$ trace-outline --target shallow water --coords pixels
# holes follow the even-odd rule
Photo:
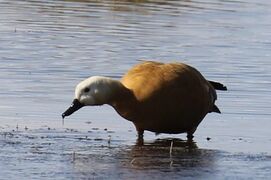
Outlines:
[[[235,179],[265,179],[271,175],[271,121],[271,89],[271,42],[270,37],[271,21],[270,3],[268,0],[230,1],[215,0],[179,1],[172,0],[166,1],[153,0],[127,1],[56,0],[52,1],[34,0],[15,1],[1,0],[0,5],[0,79],[1,83],[0,90],[0,179],[16,179],[23,176],[32,179],[83,179],[90,178],[105,179],[109,177],[116,179],[141,179],[169,177],[176,178],[184,177],[188,179]],[[84,78],[94,75],[102,75],[118,78],[141,59],[152,59],[164,62],[179,61],[187,63],[199,69],[206,78],[226,84],[229,90],[225,92],[218,92],[219,99],[217,103],[223,114],[209,114],[199,126],[192,144],[182,141],[186,135],[168,135],[164,134],[157,136],[151,133],[145,133],[145,146],[137,145],[135,129],[131,123],[124,120],[109,106],[84,108],[65,120],[62,126],[61,114],[69,105],[73,97],[74,86]],[[172,155],[168,154],[174,137]]]

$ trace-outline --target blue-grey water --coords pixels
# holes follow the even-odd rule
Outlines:
[[[0,152],[0,179],[165,179],[243,179],[268,179],[271,175],[271,29],[271,2],[267,0],[241,0],[237,1],[221,0],[69,0],[0,0]],[[140,147],[136,142],[136,131],[131,123],[123,119],[110,106],[94,107],[85,107],[66,119],[62,125],[61,114],[72,102],[75,85],[85,78],[94,75],[100,75],[119,78],[131,67],[144,58],[164,62],[178,61],[187,63],[197,68],[208,79],[224,83],[228,88],[228,92],[218,92],[218,104],[223,114],[208,114],[195,133],[194,143],[190,144],[184,141],[185,135],[170,135],[164,134],[156,136],[152,133],[145,132],[146,145]],[[172,154],[168,152],[173,141]]]

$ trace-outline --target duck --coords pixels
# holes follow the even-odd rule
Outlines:
[[[193,135],[198,126],[207,114],[212,112],[221,113],[219,109],[215,104],[217,97],[216,90],[227,90],[226,86],[218,82],[206,80],[200,72],[195,68],[184,63],[179,62],[165,63],[153,61],[143,61],[133,67],[119,80],[108,77],[100,76],[92,76],[82,81],[76,86],[74,99],[71,105],[62,115],[63,119],[81,108],[85,106],[98,106],[106,104],[112,106],[121,117],[133,123],[136,129],[138,138],[143,138],[144,131],[150,131],[158,134],[162,133],[175,134],[186,133],[189,140],[193,139]]]

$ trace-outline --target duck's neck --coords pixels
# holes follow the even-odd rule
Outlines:
[[[117,89],[115,89],[109,104],[110,105],[124,118],[128,120],[132,121],[136,120],[134,118],[137,113],[138,105],[138,103],[135,97],[133,92],[127,88],[120,82],[119,82],[120,84]]]

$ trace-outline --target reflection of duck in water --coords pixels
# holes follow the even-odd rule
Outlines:
[[[150,147],[150,148],[154,147],[167,148],[167,150],[170,146],[174,146],[175,149],[176,147],[185,150],[189,150],[198,149],[197,143],[192,140],[190,141],[181,140],[183,139],[173,138],[164,138],[162,139],[157,139],[153,141],[144,141],[146,142],[141,141],[137,141],[135,146],[139,148],[144,147]]]
[[[144,145],[135,145],[127,149],[127,147],[119,151],[117,157],[122,160],[122,166],[133,169],[139,169],[146,170],[150,169],[153,174],[153,170],[157,169],[158,173],[162,171],[173,171],[179,179],[180,175],[191,175],[195,176],[194,172],[202,172],[210,170],[214,165],[214,159],[217,155],[218,151],[205,149],[199,149],[194,141],[186,141],[179,139],[159,139],[154,141],[148,142],[144,142]],[[173,144],[171,151],[171,143]],[[168,169],[171,167],[175,169]]]
[[[75,98],[72,104],[62,115],[63,118],[70,115],[82,107],[88,105],[90,106],[108,104],[114,107],[119,114],[126,119],[133,122],[137,130],[139,137],[143,137],[144,130],[151,131],[157,133],[186,133],[189,139],[193,139],[193,134],[199,124],[208,112],[220,112],[218,108],[215,104],[217,97],[215,89],[226,90],[225,86],[216,82],[208,81],[194,68],[182,63],[173,63],[167,64],[156,62],[147,61],[132,67],[120,81],[105,77],[96,76],[88,78],[77,85],[75,92]]]

